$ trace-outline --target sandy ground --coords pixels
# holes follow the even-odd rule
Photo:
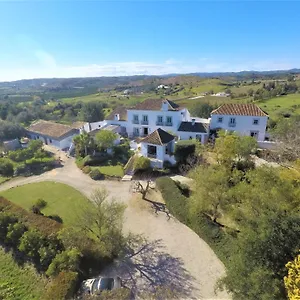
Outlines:
[[[169,215],[164,208],[163,202],[158,193],[149,194],[150,200],[158,203],[153,203],[142,200],[139,194],[132,194],[132,182],[104,181],[95,182],[80,171],[76,166],[72,158],[63,157],[63,167],[55,169],[42,175],[25,178],[18,178],[7,182],[0,185],[0,191],[29,183],[45,181],[55,181],[64,183],[73,187],[89,197],[95,188],[104,187],[109,191],[110,196],[127,204],[125,214],[124,231],[140,234],[145,238],[143,243],[135,248],[133,253],[119,262],[104,275],[111,273],[119,275],[133,291],[136,296],[138,291],[149,290],[154,287],[161,286],[168,286],[182,299],[231,299],[226,292],[215,293],[214,288],[216,281],[226,273],[223,265],[206,243],[190,229]]]

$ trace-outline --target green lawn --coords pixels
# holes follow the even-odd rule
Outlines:
[[[46,279],[41,276],[37,274],[33,266],[27,265],[22,267],[17,264],[10,253],[5,253],[3,249],[0,246],[0,299],[11,300],[36,300],[42,299],[42,294],[45,288],[46,283]]]
[[[123,177],[124,175],[124,173],[123,166],[119,165],[106,165],[108,166],[91,167],[94,168],[98,168],[101,173],[108,176],[112,176]]]
[[[284,112],[290,113],[293,115],[300,114],[300,94],[290,94],[285,96],[277,97],[267,100],[262,101],[258,101],[256,104],[258,105],[265,111],[269,114],[272,119],[277,119],[280,115],[282,113],[286,113]]]
[[[2,196],[26,209],[30,209],[37,199],[41,198],[47,201],[47,206],[41,211],[46,215],[51,215],[55,214],[60,216],[63,220],[63,224],[67,225],[71,225],[75,223],[81,207],[86,204],[89,203],[86,197],[81,194],[80,192],[69,186],[61,183],[52,182],[48,182],[44,182],[28,184],[10,189],[1,193]]]

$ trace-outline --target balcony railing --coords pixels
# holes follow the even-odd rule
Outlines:
[[[165,126],[172,126],[172,122],[167,122],[166,121]]]
[[[142,120],[141,123],[143,125],[148,125],[149,124],[148,120]]]
[[[228,126],[231,127],[236,127],[236,123],[229,123]]]
[[[157,126],[163,126],[163,122],[161,121],[162,122],[158,121],[156,123]]]
[[[133,119],[132,122],[134,124],[139,124],[139,120]]]

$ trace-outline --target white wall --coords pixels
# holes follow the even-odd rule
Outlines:
[[[261,117],[251,116],[247,116],[225,115],[217,115],[213,114],[211,118],[210,128],[212,129],[216,129],[220,128],[226,130],[234,131],[240,133],[240,134],[250,136],[250,132],[253,131],[258,131],[258,141],[262,141],[265,139],[266,129],[268,117],[267,116]],[[229,122],[232,117],[236,117],[236,125],[235,127],[231,127],[229,126]],[[258,119],[259,121],[258,125],[254,125],[253,122],[254,119]],[[222,123],[219,123],[218,120],[219,117],[223,117],[223,119]]]
[[[181,131],[183,132],[178,132],[179,139],[182,140],[189,140],[191,136],[193,140],[194,139],[198,138],[198,134],[199,136],[200,134],[201,138],[200,140],[202,144],[206,143],[206,142],[208,138],[208,133],[203,133],[191,132]]]
[[[179,111],[157,111],[143,110],[145,111],[137,110],[128,110],[127,113],[127,127],[126,125],[128,135],[131,136],[133,135],[133,127],[139,128],[140,136],[144,135],[143,134],[143,128],[148,127],[148,134],[151,133],[159,128],[161,128],[166,131],[171,131],[176,133],[179,126],[182,121],[188,121],[189,114],[186,109],[183,109]],[[162,116],[164,124],[166,122],[167,116],[172,116],[172,126],[156,125],[158,116]],[[140,124],[143,119],[143,115],[148,115],[148,125]],[[139,118],[139,124],[133,124],[133,116],[138,114]]]

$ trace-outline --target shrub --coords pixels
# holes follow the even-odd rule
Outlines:
[[[175,153],[174,153],[176,160],[178,164],[185,164],[188,157],[192,156],[195,154],[196,146],[196,141],[190,140],[186,140],[188,141],[178,141],[175,147]]]
[[[26,165],[26,164],[21,164],[17,166],[16,167],[14,171],[14,176],[26,175],[28,174],[29,176],[30,172],[30,168],[27,166]]]
[[[77,284],[78,278],[78,274],[75,272],[60,272],[51,282],[46,289],[44,296],[43,294],[43,299],[48,300],[60,300],[71,299],[75,291]]]
[[[63,220],[60,216],[56,215],[48,215],[50,216],[46,216],[49,218],[56,221],[57,222],[62,224],[63,222]]]
[[[107,160],[109,156],[106,153],[105,155],[97,156],[91,156],[89,155],[85,157],[82,161],[82,167],[87,166],[96,166],[106,161],[108,161]]]
[[[91,170],[92,170],[90,166],[84,166],[82,169],[83,173],[87,174],[91,172]]]
[[[6,239],[8,243],[14,246],[18,246],[19,244],[20,239],[24,233],[27,229],[25,225],[19,222],[13,224],[12,223],[8,225]]]
[[[11,214],[10,213],[2,212],[0,214],[0,239],[2,242],[5,241],[8,230],[9,225],[17,222],[17,218]]]
[[[40,209],[42,209],[46,207],[47,206],[47,202],[43,199],[39,199],[35,202],[35,206],[39,208]]]
[[[31,212],[38,215],[43,215],[40,209],[40,208],[35,205],[34,204],[31,208]]]
[[[166,203],[166,205],[171,214],[175,216],[178,220],[182,222],[187,223],[188,214],[187,199],[180,191],[178,187],[174,181],[168,177],[163,177],[156,180],[156,185],[160,192],[161,192],[162,196]]]
[[[39,250],[42,246],[44,242],[44,237],[41,233],[36,230],[30,230],[26,232],[25,232],[20,239],[20,241],[19,250],[24,253],[29,257],[33,258],[34,259],[39,259]]]
[[[100,171],[98,168],[96,168],[92,170],[89,174],[90,177],[94,180],[100,180],[104,178],[104,176]]]
[[[78,269],[81,255],[80,251],[75,248],[72,249],[68,250],[67,250],[57,254],[49,266],[48,270],[46,271],[46,275],[51,276],[55,276],[59,274],[60,272],[68,270],[69,271],[77,271]]]
[[[134,161],[134,169],[137,170],[146,170],[150,168],[150,162],[149,158],[147,158],[142,156],[138,158]]]
[[[6,176],[8,177],[12,176],[14,172],[13,168],[13,164],[8,160],[4,158],[3,158],[1,159],[0,160],[0,175]]]

